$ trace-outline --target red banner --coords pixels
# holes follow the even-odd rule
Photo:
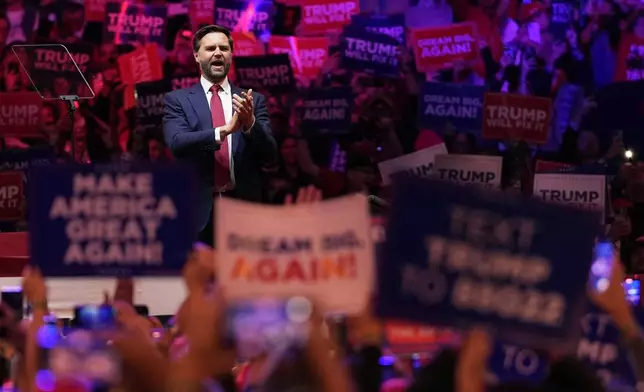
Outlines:
[[[500,93],[486,93],[484,99],[483,125],[482,134],[483,139],[506,140],[521,140],[532,143],[541,144],[548,142],[551,117],[551,100],[547,98]]]
[[[359,0],[300,0],[299,4],[301,8],[301,20],[299,25],[300,33],[304,35],[320,35],[340,31],[346,25],[350,24],[351,20],[351,16],[360,12],[360,5]]]
[[[556,162],[550,161],[538,160],[537,159],[535,167],[535,173],[541,173],[555,171],[561,169],[567,169],[575,167],[572,165]]]
[[[156,44],[148,44],[138,48],[135,51],[119,56],[118,62],[121,78],[124,84],[134,84],[159,80],[163,78],[163,73],[161,61]]]
[[[189,18],[191,22],[197,25],[207,24],[209,25],[214,23],[214,14],[215,0],[189,0]]]
[[[0,172],[0,220],[18,220],[22,218],[23,214],[23,176],[22,172],[16,171],[11,172]]]
[[[41,121],[40,116],[43,100],[37,93],[31,92],[15,92],[11,93],[0,93],[0,135],[7,136],[15,136],[20,137],[25,136],[38,135],[41,131]]]
[[[479,58],[479,50],[475,32],[475,25],[468,23],[456,24],[443,27],[435,27],[412,30],[411,35],[411,39],[413,47],[418,71],[423,72],[428,72],[444,66],[449,65],[456,61],[460,61],[475,60]]]
[[[299,37],[277,36],[271,36],[269,42],[269,54],[276,54],[285,53],[289,55],[294,75],[310,78],[314,78],[318,76],[321,68],[328,56],[328,49],[330,45],[329,39],[325,37]]]

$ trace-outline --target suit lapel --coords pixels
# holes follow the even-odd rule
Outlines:
[[[203,90],[201,83],[198,83],[189,90],[188,98],[196,112],[201,126],[202,130],[206,130],[212,128],[212,118],[211,113],[205,92]]]

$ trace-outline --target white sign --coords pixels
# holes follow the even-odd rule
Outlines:
[[[367,198],[363,195],[353,195],[319,203],[290,206],[269,206],[227,199],[218,199],[216,205],[217,277],[228,298],[233,300],[265,297],[281,297],[304,296],[311,297],[326,311],[354,314],[364,310],[371,298],[374,279],[374,252],[371,237],[371,223]]]
[[[428,177],[432,171],[435,156],[441,154],[446,154],[447,150],[444,144],[442,143],[400,157],[385,161],[379,163],[379,168],[384,185],[391,185],[393,176],[401,174],[418,177]]]
[[[502,157],[496,156],[474,155],[443,154],[435,156],[434,169],[434,174],[437,179],[465,184],[482,185],[487,187],[500,188],[501,184],[502,164]]]
[[[539,173],[534,175],[533,192],[534,195],[546,201],[563,204],[573,205],[579,208],[600,212],[603,219],[605,209],[606,177],[602,175],[570,174],[543,174]]]

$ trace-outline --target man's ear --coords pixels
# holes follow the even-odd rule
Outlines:
[[[193,52],[193,56],[195,60],[196,63],[199,64],[198,53],[199,52]]]

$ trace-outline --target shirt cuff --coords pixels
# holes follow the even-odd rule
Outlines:
[[[249,131],[254,127],[256,120],[254,117],[252,125],[247,129],[243,129],[243,132],[247,134],[248,134]]]
[[[220,144],[222,142],[221,137],[220,127],[215,127],[217,128],[214,128],[215,139],[216,143]]]

